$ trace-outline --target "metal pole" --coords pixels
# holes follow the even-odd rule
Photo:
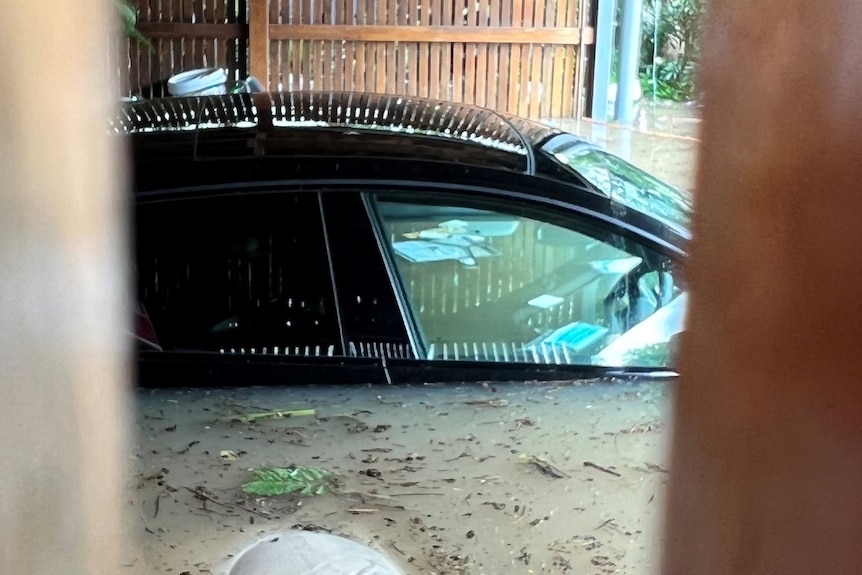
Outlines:
[[[616,0],[598,0],[598,10],[596,26],[595,52],[591,115],[592,119],[601,122],[607,121],[608,115],[608,89],[611,77],[611,70],[614,52],[614,14],[616,6]]]
[[[621,27],[621,39],[620,68],[617,95],[615,105],[615,118],[620,122],[626,124],[632,124],[635,118],[634,100],[638,81],[642,0],[623,0],[624,4]]]

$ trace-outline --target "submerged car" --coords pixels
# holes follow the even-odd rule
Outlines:
[[[135,214],[135,275],[138,299],[139,382],[144,386],[251,385],[302,383],[381,383],[554,380],[662,372],[672,369],[672,338],[682,331],[687,298],[681,268],[686,256],[691,200],[687,194],[575,136],[541,124],[473,106],[426,99],[369,94],[293,92],[157,99],[126,104],[111,129],[131,140]]]

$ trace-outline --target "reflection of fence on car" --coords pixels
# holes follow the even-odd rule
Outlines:
[[[403,280],[428,342],[428,356],[449,359],[483,359],[502,361],[525,361],[539,363],[570,363],[582,360],[566,345],[529,345],[531,341],[559,328],[576,322],[606,323],[604,299],[618,276],[611,274],[597,278],[592,274],[581,282],[577,270],[584,268],[592,258],[584,251],[584,245],[544,245],[536,239],[539,222],[520,219],[517,231],[509,235],[486,238],[488,245],[500,255],[477,258],[474,267],[455,260],[410,263],[398,258]],[[390,242],[403,241],[403,234],[436,227],[436,222],[393,223],[389,226]],[[546,295],[549,305],[531,301],[562,287],[561,281],[578,287],[558,296]]]
[[[137,270],[139,296],[154,324],[160,341],[168,347],[286,355],[331,355],[336,352],[340,342],[335,314],[331,280],[328,271],[319,263],[326,260],[325,246],[317,224],[310,217],[317,209],[315,197],[287,195],[260,205],[250,199],[213,201],[208,204],[206,218],[201,218],[198,203],[171,204],[169,209],[159,209],[159,205],[138,207]],[[195,226],[186,225],[195,219]]]

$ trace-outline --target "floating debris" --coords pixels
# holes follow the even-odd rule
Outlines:
[[[295,493],[301,496],[309,496],[322,495],[332,490],[335,478],[334,473],[322,468],[292,466],[287,468],[265,468],[253,470],[256,479],[243,485],[242,490],[246,493],[261,496],[275,496]]]
[[[582,464],[586,467],[590,467],[603,472],[617,477],[621,477],[621,474],[608,468],[604,467],[588,461],[586,461]]]
[[[265,412],[245,414],[238,414],[222,418],[223,421],[246,423],[253,423],[260,420],[267,419],[289,418],[315,415],[315,409],[302,409],[298,410],[277,410]]]
[[[523,453],[518,457],[529,466],[532,466],[545,476],[555,479],[569,478],[570,476],[546,461],[536,456],[524,454]]]

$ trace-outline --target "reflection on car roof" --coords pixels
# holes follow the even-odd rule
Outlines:
[[[351,130],[413,134],[472,143],[524,157],[525,165],[531,164],[535,146],[561,131],[536,122],[503,114],[481,107],[438,100],[411,97],[347,92],[284,92],[153,99],[125,104],[111,126],[115,133],[124,134],[234,128],[255,128],[264,131],[280,128],[338,128]]]

